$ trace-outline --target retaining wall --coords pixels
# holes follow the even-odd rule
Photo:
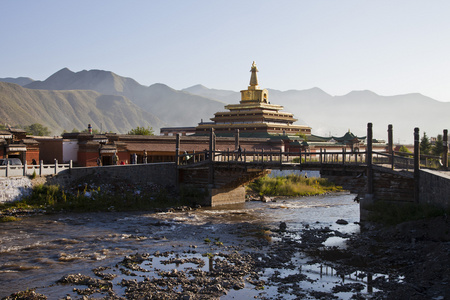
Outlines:
[[[99,179],[103,179],[112,182],[130,182],[138,184],[145,184],[152,183],[160,185],[166,188],[175,188],[177,173],[175,163],[156,163],[154,164],[145,164],[118,166],[88,167],[67,169],[60,172],[56,175],[42,176],[38,176],[32,180],[26,176],[9,177],[0,178],[0,202],[15,201],[20,200],[22,196],[30,193],[34,184],[56,184],[62,186],[68,186],[77,181],[89,180],[93,177]]]
[[[145,164],[110,166],[73,168],[72,169],[63,171],[52,177],[47,180],[48,183],[57,184],[64,186],[69,185],[76,181],[91,177],[101,178],[105,180],[118,182],[122,181],[136,183],[136,184],[153,183],[166,187],[171,187],[175,186],[177,173],[175,163],[156,163],[152,164]]]
[[[29,194],[32,188],[32,182],[29,177],[19,177],[0,178],[0,203],[15,201],[19,200],[22,197]]]
[[[424,170],[420,170],[419,201],[420,203],[424,203],[431,204],[445,208],[450,208],[450,172],[444,172],[428,170]]]

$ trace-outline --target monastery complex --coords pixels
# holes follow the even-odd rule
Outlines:
[[[215,113],[210,122],[201,122],[195,127],[183,127],[161,128],[161,136],[145,136],[109,133],[100,134],[84,133],[66,133],[61,137],[36,137],[26,136],[24,131],[13,129],[5,131],[0,131],[0,158],[19,158],[23,163],[30,164],[37,161],[47,164],[57,161],[61,163],[73,162],[74,166],[97,166],[99,161],[102,165],[162,162],[175,161],[176,153],[176,135],[181,136],[179,154],[205,151],[209,146],[209,136],[212,129],[216,137],[215,149],[225,151],[235,151],[239,149],[243,151],[273,151],[294,152],[303,151],[318,152],[322,149],[331,152],[339,152],[345,149],[352,151],[364,151],[366,146],[366,137],[360,137],[353,135],[350,131],[339,137],[322,137],[311,134],[311,126],[294,124],[297,120],[292,113],[283,112],[283,106],[270,103],[268,90],[259,88],[256,63],[252,62],[250,84],[246,90],[242,90],[240,104],[225,105],[225,111]],[[373,139],[374,150],[381,151],[386,149],[386,142]]]

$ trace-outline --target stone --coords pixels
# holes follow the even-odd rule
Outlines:
[[[349,222],[343,219],[339,219],[335,222],[338,224],[343,225],[347,225],[348,223]]]

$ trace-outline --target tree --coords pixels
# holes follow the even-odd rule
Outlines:
[[[128,133],[130,135],[143,135],[152,136],[154,135],[154,131],[153,131],[152,127],[146,127],[148,128],[138,126],[138,127],[135,128],[130,130]]]
[[[437,137],[435,144],[432,148],[431,150],[433,155],[438,156],[440,156],[443,152],[444,150],[443,137],[440,133]]]
[[[411,153],[411,152],[406,146],[402,145],[399,149],[399,152],[406,153]]]
[[[28,134],[36,136],[46,136],[50,135],[50,130],[46,127],[41,124],[37,123],[35,123],[28,126],[25,126],[25,130]]]
[[[420,150],[421,154],[430,154],[431,148],[432,146],[427,135],[426,136],[426,132],[424,132],[423,136],[420,143]]]

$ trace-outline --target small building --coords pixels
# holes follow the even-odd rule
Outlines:
[[[0,130],[0,158],[19,158],[23,164],[32,164],[33,161],[38,162],[39,160],[39,145],[38,141],[33,138],[26,135],[26,131],[21,129],[10,128],[9,130]]]

